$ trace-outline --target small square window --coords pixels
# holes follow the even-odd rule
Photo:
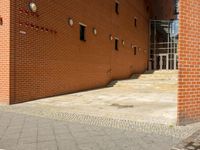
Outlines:
[[[137,27],[137,18],[134,18],[134,26]]]
[[[0,25],[3,25],[3,18],[0,17]]]
[[[119,39],[115,38],[115,50],[118,51],[119,49]]]
[[[134,55],[137,55],[137,47],[134,47]]]
[[[115,4],[115,10],[116,14],[119,14],[119,1],[116,1]]]
[[[85,34],[86,30],[86,26],[85,26],[81,24],[80,25],[80,40],[82,41],[86,41],[86,37]]]

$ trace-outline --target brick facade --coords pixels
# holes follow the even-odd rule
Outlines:
[[[150,0],[148,1],[150,8],[151,12],[150,10],[151,19],[160,20],[169,20],[174,18],[175,17],[174,12],[174,3],[175,5],[174,1],[176,0]]]
[[[9,76],[10,70],[10,2],[7,0],[1,0],[0,3],[0,42],[0,102],[7,103],[7,104],[9,103],[10,89],[10,80]]]
[[[178,100],[178,124],[185,124],[200,121],[200,10],[200,1],[198,0],[181,0],[180,3],[180,20],[179,43],[179,77]]]
[[[99,1],[81,0],[37,1],[39,0],[33,0],[37,5],[38,9],[37,13],[32,13],[28,7],[30,0],[24,0],[16,1],[14,0],[1,0],[0,3],[0,90],[0,102],[12,104],[52,96],[106,86],[111,80],[127,78],[134,73],[141,73],[145,71],[147,66],[149,39],[149,22],[150,16],[154,19],[172,19],[173,13],[172,0],[164,1],[166,0],[126,0],[120,1],[120,5],[119,16],[115,11],[115,0],[103,0]],[[179,55],[179,83],[178,92],[178,124],[182,124],[200,121],[200,46],[200,39],[199,35],[200,23],[200,2],[197,0],[180,0],[180,12]],[[80,41],[79,37],[80,23],[86,24],[86,42]],[[115,51],[115,37],[119,38],[119,50]],[[68,23],[68,18],[72,18],[74,22],[72,28]],[[93,28],[97,28],[97,35],[93,35]],[[134,47],[137,46],[137,55],[134,55]],[[135,28],[134,21],[135,17],[137,20],[137,25]],[[114,38],[110,41],[110,34]],[[125,45],[121,44],[123,40]],[[1,19],[3,23],[1,26]]]
[[[10,88],[10,103],[15,103],[24,102],[40,98],[68,93],[105,86],[109,82],[114,79],[120,79],[129,77],[132,73],[141,73],[145,71],[147,67],[147,63],[149,34],[149,14],[146,9],[146,5],[144,1],[132,0],[128,0],[120,1],[120,5],[119,16],[115,12],[115,0],[110,1],[106,0],[96,1],[85,0],[85,1],[80,0],[34,1],[37,5],[38,9],[37,13],[31,13],[28,7],[30,1],[26,0],[15,1],[11,0],[12,11],[11,20],[13,25],[11,31],[14,37],[11,41],[12,48],[10,48],[11,59]],[[79,24],[80,22],[86,25],[86,42],[79,41]],[[114,47],[115,43],[114,39],[110,41],[110,35],[119,38],[119,51],[116,51]],[[74,19],[74,24],[71,28],[68,24],[68,18]],[[130,45],[137,46],[137,55],[134,55],[134,50]],[[97,36],[92,33],[93,28],[97,28]],[[134,26],[134,18],[137,17],[137,27]],[[121,44],[123,39],[126,45]]]

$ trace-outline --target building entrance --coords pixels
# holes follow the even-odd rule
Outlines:
[[[154,63],[155,61],[155,66],[153,67],[158,69],[156,70],[168,70],[169,68],[167,61],[168,63],[168,59],[167,54],[159,54],[154,57],[155,58]]]
[[[150,43],[149,62],[149,70],[177,70],[178,68],[178,57],[177,53],[178,39],[178,20],[152,20],[151,23],[151,30],[150,39],[151,39]]]

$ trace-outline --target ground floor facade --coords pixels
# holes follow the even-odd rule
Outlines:
[[[128,78],[133,74],[139,74],[144,72],[148,69],[178,69],[178,96],[177,112],[178,124],[182,124],[200,121],[200,68],[199,48],[200,42],[199,31],[200,13],[199,15],[200,2],[196,0],[167,1],[159,0],[150,1],[146,0],[138,1],[128,0],[122,1],[114,0],[109,2],[105,0],[92,2],[63,0],[58,2],[54,1],[33,1],[21,0],[17,2],[13,0],[4,0],[0,2],[0,53],[0,101],[9,104],[24,102],[46,97],[103,87],[113,80]],[[160,53],[156,53],[157,49],[162,49],[162,47],[149,45],[151,43],[156,44],[154,40],[150,42],[152,33],[150,26],[150,22],[157,20],[179,19],[179,34],[177,35],[172,31],[167,40],[169,57]],[[164,27],[162,30],[158,30],[159,35],[168,34]],[[166,40],[157,36],[157,40],[161,43]],[[179,11],[174,12],[177,4],[178,4]],[[179,13],[178,18],[174,18]],[[156,27],[161,28],[160,24]]]
[[[7,82],[7,86],[1,87],[3,91],[0,97],[4,102],[13,104],[14,103],[24,102],[40,98],[91,89],[106,86],[111,80],[118,79],[127,78],[133,73],[142,73],[147,69],[148,31],[148,13],[146,10],[146,5],[144,1],[139,2],[135,2],[128,0],[124,2],[112,1],[85,2],[81,1],[67,1],[65,0],[57,2],[52,1],[50,2],[45,1],[39,2],[23,0],[16,2],[11,0],[1,2],[1,8],[6,6],[5,13],[10,13],[7,18],[3,17],[3,24],[1,27],[1,32],[9,31],[10,37],[4,37],[10,40],[7,47],[7,58],[2,55],[2,76],[7,76],[7,79],[2,79],[1,83]],[[32,3],[36,5],[37,11],[35,12],[30,8]],[[2,34],[1,43],[5,42]]]

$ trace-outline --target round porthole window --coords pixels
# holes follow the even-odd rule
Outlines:
[[[71,26],[71,28],[74,24],[74,22],[72,18],[69,18],[68,21],[69,26]]]
[[[97,29],[95,28],[93,28],[93,34],[96,35],[97,35]]]
[[[37,12],[37,5],[33,2],[32,1],[29,5],[30,10],[33,12]]]

